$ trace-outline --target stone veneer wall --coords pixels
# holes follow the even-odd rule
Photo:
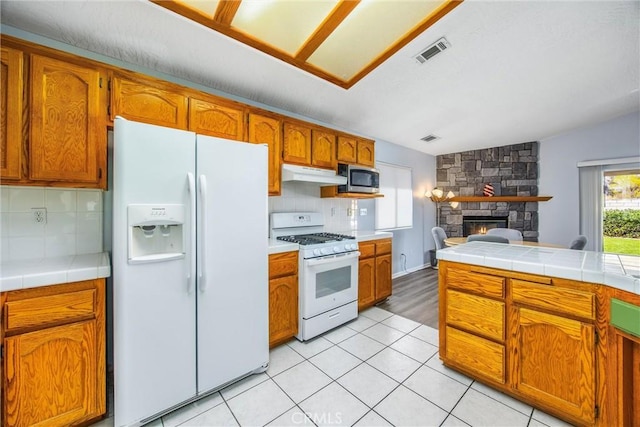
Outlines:
[[[437,187],[443,189],[446,194],[450,189],[457,196],[482,196],[485,183],[492,183],[496,196],[538,196],[538,141],[518,144],[437,156]],[[463,236],[462,222],[463,216],[485,216],[508,217],[508,227],[520,230],[527,241],[538,241],[538,202],[492,202],[489,196],[486,202],[461,202],[456,209],[451,208],[448,203],[440,203],[440,225],[449,236]]]

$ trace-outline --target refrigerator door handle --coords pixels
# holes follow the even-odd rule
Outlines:
[[[195,178],[193,173],[187,173],[188,186],[190,206],[189,207],[189,214],[191,226],[189,232],[189,239],[187,249],[186,251],[187,255],[187,293],[191,293],[194,286],[193,286],[195,279],[195,262],[193,250],[196,239],[196,211],[195,213],[196,206],[196,197]]]
[[[200,206],[200,247],[198,253],[198,263],[197,261],[199,287],[201,292],[204,292],[206,288],[206,271],[205,266],[206,262],[205,249],[205,244],[207,233],[206,207],[207,203],[206,199],[207,195],[207,183],[205,174],[199,176]]]

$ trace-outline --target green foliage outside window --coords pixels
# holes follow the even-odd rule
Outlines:
[[[623,210],[607,210],[603,212],[603,235],[611,237],[640,238],[640,210],[628,209]]]

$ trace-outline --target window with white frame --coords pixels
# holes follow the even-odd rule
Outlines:
[[[388,230],[406,228],[411,228],[413,219],[413,205],[412,172],[411,168],[385,163],[378,162],[375,167],[379,170],[380,182],[380,193],[385,197],[376,198],[376,211],[375,226],[376,230]]]

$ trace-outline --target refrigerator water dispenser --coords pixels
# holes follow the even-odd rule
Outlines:
[[[185,210],[184,205],[177,204],[167,205],[132,204],[128,206],[128,263],[140,263],[157,262],[183,258],[185,254],[185,245],[184,226]]]

